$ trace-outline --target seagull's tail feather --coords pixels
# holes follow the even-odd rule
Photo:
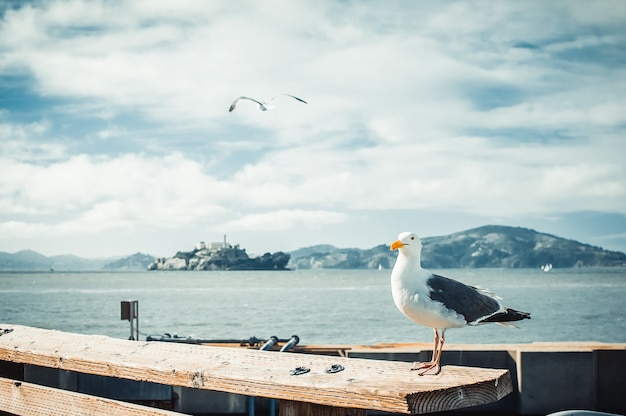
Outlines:
[[[506,326],[515,326],[507,323],[509,322],[518,321],[525,319],[530,319],[530,313],[516,310],[511,308],[505,308],[504,311],[492,315],[481,321],[481,323],[485,323],[490,322],[497,323]]]

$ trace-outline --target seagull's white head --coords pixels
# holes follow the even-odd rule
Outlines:
[[[397,249],[404,254],[410,256],[420,256],[422,247],[421,239],[415,234],[411,232],[404,232],[398,235],[398,239],[391,244],[390,249],[395,250]]]

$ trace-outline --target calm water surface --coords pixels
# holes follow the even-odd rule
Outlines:
[[[129,338],[129,322],[120,320],[120,300],[139,300],[140,333],[155,335],[167,333],[210,339],[246,339],[253,336],[265,339],[272,335],[285,339],[297,333],[303,344],[369,344],[381,342],[431,342],[432,331],[412,323],[395,308],[390,293],[390,270],[300,270],[280,272],[147,272],[125,273],[0,273],[0,322],[32,326],[86,334],[98,334],[121,338]],[[449,330],[445,336],[449,343],[509,343],[547,341],[583,341],[626,342],[626,268],[601,269],[554,269],[548,273],[537,270],[481,269],[435,271],[470,284],[489,288],[503,298],[507,306],[532,313],[532,319],[519,323],[520,329],[505,328],[495,325]]]

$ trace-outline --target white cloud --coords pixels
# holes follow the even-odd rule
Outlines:
[[[214,226],[214,231],[224,230],[224,229],[237,232],[246,231],[284,231],[292,229],[302,225],[306,228],[315,228],[328,225],[337,224],[345,221],[346,215],[342,213],[322,210],[282,210],[244,215],[240,218],[234,220],[228,221],[216,228]]]
[[[95,157],[84,155],[77,155],[67,160],[46,165],[35,165],[7,160],[3,160],[3,174],[0,180],[0,211],[5,219],[15,216],[32,215],[42,215],[41,220],[33,219],[28,222],[11,222],[9,229],[15,231],[14,237],[19,236],[19,223],[29,230],[30,222],[53,220],[55,225],[39,224],[42,231],[50,230],[64,234],[84,232],[91,233],[91,230],[139,228],[170,228],[214,215],[220,215],[228,210],[209,200],[224,198],[227,193],[222,192],[222,185],[204,174],[202,166],[179,155],[157,158],[129,154],[117,158]]]
[[[49,123],[45,121],[25,124],[20,123],[2,122],[0,117],[0,158],[6,157],[12,160],[26,160],[30,161],[53,160],[67,156],[67,148],[63,143],[51,142],[47,142],[43,139],[49,130]]]
[[[102,130],[101,130],[96,133],[97,137],[103,140],[107,140],[113,138],[122,136],[126,131],[126,129],[121,128],[114,125],[111,125],[106,128]]]

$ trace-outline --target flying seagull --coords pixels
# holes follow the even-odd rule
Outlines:
[[[419,375],[437,375],[441,369],[440,364],[441,354],[445,340],[444,333],[446,329],[480,325],[486,323],[496,323],[506,326],[514,326],[508,322],[530,319],[530,313],[515,310],[501,305],[499,297],[485,289],[466,285],[458,281],[429,272],[421,267],[421,240],[415,233],[403,232],[390,246],[391,250],[398,250],[398,256],[391,275],[391,283],[393,299],[399,310],[410,319],[419,324],[432,328],[434,332],[434,346],[431,362],[414,362],[410,370],[417,370]]]
[[[274,101],[282,97],[290,97],[303,103],[308,104],[305,100],[288,94],[281,94],[270,99],[266,101],[262,102],[252,98],[243,96],[238,97],[231,105],[228,112],[232,112],[236,107],[239,101],[244,100],[248,100],[252,101],[257,104],[257,106],[260,110],[265,111],[274,108],[270,104]]]

